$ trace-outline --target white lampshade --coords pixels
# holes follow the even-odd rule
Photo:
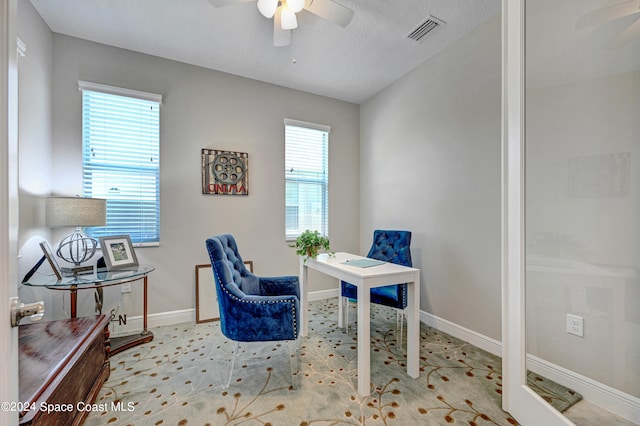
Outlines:
[[[305,4],[305,0],[286,0],[286,2],[289,8],[292,12],[297,13],[299,12],[304,8]]]
[[[69,197],[49,197],[46,201],[46,225],[50,227],[79,227],[102,226],[106,225],[106,200],[97,198]]]
[[[283,4],[281,12],[281,17],[282,29],[289,30],[297,28],[297,19],[295,13],[285,4]]]
[[[257,6],[261,14],[267,18],[272,18],[278,6],[278,0],[257,0]]]

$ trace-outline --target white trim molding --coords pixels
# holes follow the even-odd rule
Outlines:
[[[527,385],[525,320],[524,255],[524,231],[525,227],[524,206],[525,187],[524,182],[524,131],[525,127],[524,80],[525,35],[524,30],[525,0],[502,0],[502,159],[502,251],[502,336],[503,348],[502,364],[503,378],[502,409],[510,413],[520,424],[554,426],[573,425],[573,423],[547,403]]]
[[[288,125],[293,126],[309,128],[330,133],[331,131],[331,126],[320,124],[303,121],[285,118],[284,121],[284,125]]]
[[[309,295],[309,301],[316,301],[335,297],[337,298],[338,297],[340,293],[339,294],[340,289],[338,288],[334,288],[336,289],[325,290],[310,292]]]
[[[195,322],[196,318],[195,313],[195,308],[180,310],[159,313],[149,314],[147,320],[149,329],[158,327],[178,324],[183,323]],[[127,317],[127,323],[123,325],[114,322],[113,328],[112,337],[119,337],[143,331],[143,315]],[[329,298],[338,297],[339,289],[331,289],[327,290],[317,291],[309,293],[309,301],[321,300]]]
[[[9,298],[18,296],[17,285],[18,228],[19,207],[18,164],[18,80],[17,16],[17,0],[0,0],[0,177],[0,233],[0,314],[5,319],[0,328],[0,378],[0,401],[19,401],[18,387],[18,327],[12,328],[10,322],[6,320],[9,316]],[[2,410],[0,414],[0,424],[18,424],[18,411]]]
[[[576,391],[582,395],[583,399],[601,407],[608,411],[640,425],[640,399],[599,382],[595,380],[559,366],[532,355],[527,355],[527,364],[530,370],[540,375]]]
[[[494,355],[500,357],[502,356],[502,343],[496,340],[459,325],[450,321],[446,320],[424,311],[420,311],[420,315],[421,321],[428,326],[462,340]]]
[[[195,322],[195,308],[180,310],[159,313],[149,314],[147,318],[148,329],[159,327],[184,323]],[[113,331],[111,334],[112,337],[119,337],[140,332],[143,330],[143,316],[141,315],[127,318],[127,323],[123,325],[119,325],[117,321],[114,324]]]
[[[82,91],[85,90],[123,96],[155,102],[162,104],[162,95],[153,93],[124,88],[97,83],[84,81],[78,81],[78,89]]]

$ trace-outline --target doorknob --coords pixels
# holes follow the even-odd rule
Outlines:
[[[18,326],[21,319],[28,316],[32,322],[41,320],[44,316],[45,310],[43,301],[26,304],[20,302],[19,297],[12,297],[10,300],[11,306],[10,310],[11,320],[11,326],[14,327]]]

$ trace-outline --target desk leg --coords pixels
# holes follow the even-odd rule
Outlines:
[[[142,334],[147,334],[148,332],[147,328],[148,308],[147,300],[148,296],[148,277],[145,275],[143,279],[143,330]]]
[[[357,317],[358,323],[357,327],[358,331],[357,342],[358,376],[358,391],[361,396],[366,396],[371,393],[370,384],[370,343],[371,339],[370,334],[370,289],[361,284],[357,286]]]
[[[70,312],[71,310],[70,317],[72,318],[76,318],[77,316],[77,287],[73,285],[70,289]]]
[[[420,322],[419,317],[420,295],[420,273],[415,274],[414,282],[408,283],[407,328],[407,373],[410,377],[419,378],[419,363],[420,341]]]
[[[300,274],[299,278],[300,290],[300,336],[304,337],[308,335],[308,267],[304,264],[304,259],[301,255],[299,258],[300,264]]]
[[[344,309],[345,309],[342,296],[341,293],[341,282],[339,279],[338,282],[338,328],[343,329],[345,329],[345,333],[347,331],[345,328],[344,320],[345,314]],[[347,310],[348,308],[348,302],[347,304]]]
[[[148,305],[147,301],[148,297],[148,278],[146,274],[143,278],[143,329],[142,333],[126,336],[115,337],[110,339],[111,342],[110,357],[122,351],[138,345],[152,341],[154,337],[153,333],[148,330],[148,325],[147,321],[148,317]]]

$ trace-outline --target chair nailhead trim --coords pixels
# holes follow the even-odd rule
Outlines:
[[[294,329],[297,329],[297,315],[295,307],[295,300],[288,300],[280,299],[264,301],[254,301],[244,300],[232,294],[221,282],[219,278],[220,274],[216,266],[216,262],[210,257],[212,266],[215,271],[215,277],[218,284],[221,289],[232,299],[242,303],[257,304],[291,303],[292,314],[292,318],[294,325]]]

